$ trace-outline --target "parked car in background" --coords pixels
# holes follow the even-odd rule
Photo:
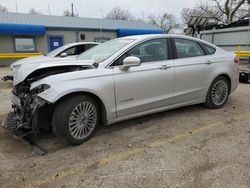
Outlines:
[[[237,88],[239,81],[239,70],[236,55],[204,41],[186,36],[158,34],[160,35],[142,35],[125,37],[112,40],[99,45],[83,53],[74,60],[55,62],[47,62],[39,64],[34,63],[29,65],[24,64],[13,73],[13,86],[12,105],[14,109],[13,118],[16,122],[11,128],[18,132],[36,132],[41,129],[49,129],[51,126],[54,133],[72,144],[77,145],[87,141],[94,133],[99,124],[109,125],[124,120],[179,107],[196,104],[203,103],[208,107],[214,109],[222,107],[226,102],[230,94]]]
[[[73,43],[67,44],[56,49],[48,53],[48,54],[31,57],[22,59],[15,62],[10,66],[12,70],[15,66],[25,63],[32,62],[34,63],[35,61],[36,63],[41,62],[47,61],[51,59],[52,58],[58,58],[59,61],[61,57],[62,58],[73,59],[75,58],[82,53],[91,48],[99,44],[100,43],[92,42],[79,42],[77,43]]]

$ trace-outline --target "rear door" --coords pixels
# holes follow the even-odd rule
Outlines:
[[[170,98],[173,93],[174,85],[174,75],[173,60],[169,60],[169,57],[167,41],[166,39],[153,39],[139,44],[127,52],[123,55],[115,62],[114,73],[115,93],[117,113],[117,117],[131,116],[152,110],[166,107],[170,102]],[[129,56],[135,56],[141,59],[141,65],[136,67],[130,67],[127,71],[121,70],[119,66],[122,65],[123,60]]]
[[[205,93],[205,89],[207,86],[207,80],[212,70],[211,65],[210,56],[206,54],[206,52],[202,46],[197,41],[181,38],[173,38],[172,43],[175,49],[176,55],[175,53],[176,59],[174,60],[175,72],[175,83],[174,96],[175,94],[174,102],[179,103],[185,103],[199,101],[204,99]]]

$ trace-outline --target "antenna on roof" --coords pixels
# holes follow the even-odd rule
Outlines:
[[[104,18],[103,10],[101,8],[100,11],[102,18]]]

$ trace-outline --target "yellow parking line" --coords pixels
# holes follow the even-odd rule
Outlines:
[[[103,158],[87,166],[87,165],[83,164],[75,168],[72,168],[59,172],[57,176],[49,176],[43,179],[39,179],[28,183],[25,187],[35,187],[52,183],[55,181],[62,179],[67,176],[73,175],[78,173],[87,171],[89,166],[90,168],[93,164],[94,165],[98,167],[102,167],[106,165],[115,161],[121,160],[126,158],[137,154],[143,152],[148,149],[158,147],[168,143],[174,142],[185,138],[191,135],[197,134],[213,128],[221,126],[226,124],[227,122],[241,120],[249,118],[250,113],[245,113],[247,114],[243,114],[236,116],[235,116],[225,121],[215,122],[217,123],[212,123],[202,126],[203,127],[193,129],[188,132],[178,134],[173,137],[169,138],[165,138],[154,141],[152,143],[135,148],[129,149],[128,150],[113,154],[109,156]],[[192,131],[192,134],[188,133]]]

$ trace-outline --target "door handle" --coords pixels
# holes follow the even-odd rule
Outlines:
[[[169,65],[163,65],[158,69],[162,70],[166,70],[172,67]]]
[[[210,65],[214,63],[213,62],[209,60],[208,59],[205,63],[206,65]]]

